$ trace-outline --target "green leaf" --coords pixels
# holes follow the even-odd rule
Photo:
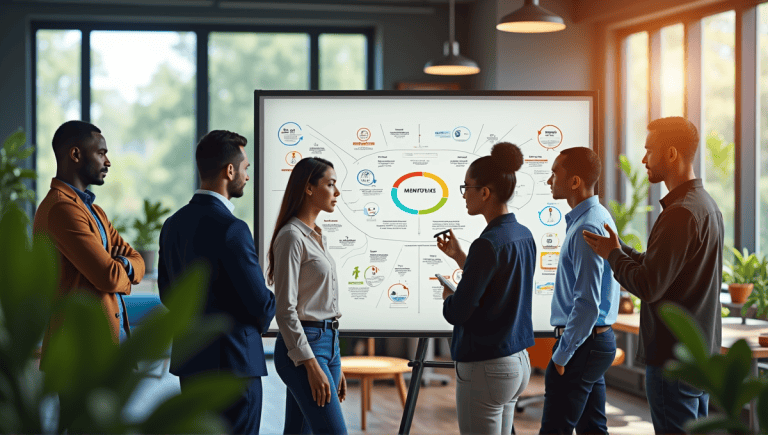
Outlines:
[[[23,130],[20,129],[8,136],[4,141],[3,148],[9,156],[14,155],[26,142],[26,135]]]
[[[759,393],[756,410],[759,420],[760,427],[765,431],[768,427],[768,385],[764,385],[762,391]]]
[[[245,384],[245,380],[236,378],[230,375],[207,374],[197,376],[186,385],[184,393],[171,398],[159,406],[140,427],[140,433],[197,433],[206,432],[221,433],[228,432],[224,421],[213,416],[209,411],[221,411],[233,403],[242,394]],[[201,414],[205,415],[205,419],[200,419]]]
[[[685,427],[688,433],[700,434],[725,431],[729,433],[748,433],[748,428],[739,421],[733,420],[722,414],[714,414],[702,419],[690,420]]]

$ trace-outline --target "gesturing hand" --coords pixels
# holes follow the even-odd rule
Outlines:
[[[454,294],[455,292],[448,287],[444,285],[443,286],[443,291],[442,296],[443,300],[447,299],[447,297]]]
[[[586,230],[583,231],[583,236],[586,242],[597,255],[607,260],[609,255],[614,249],[620,249],[621,247],[618,236],[616,234],[608,224],[603,224],[609,234],[609,237],[604,237]]]
[[[304,365],[307,370],[308,378],[312,392],[313,400],[317,402],[318,406],[324,407],[326,403],[330,403],[331,395],[330,384],[325,373],[317,362],[316,357],[308,360],[304,361]]]
[[[462,267],[466,258],[466,255],[461,248],[459,243],[451,229],[449,229],[449,233],[437,237],[437,246],[440,250],[453,259]]]

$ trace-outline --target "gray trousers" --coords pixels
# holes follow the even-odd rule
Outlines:
[[[456,393],[458,421],[461,434],[511,434],[516,402],[528,384],[532,372],[528,352],[524,350],[510,356],[477,362],[456,362],[457,389]]]

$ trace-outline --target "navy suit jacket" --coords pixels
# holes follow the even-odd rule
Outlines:
[[[171,359],[171,373],[182,377],[204,372],[223,370],[232,372],[239,376],[247,377],[267,375],[261,334],[267,331],[275,313],[275,296],[266,286],[262,270],[258,262],[254,241],[246,223],[233,215],[219,199],[209,195],[195,194],[190,202],[165,221],[160,236],[158,283],[161,302],[167,296],[169,287],[194,263],[205,263],[210,271],[204,314],[223,313],[232,318],[233,328],[227,333],[222,335],[196,355],[187,361],[180,361],[173,351]]]

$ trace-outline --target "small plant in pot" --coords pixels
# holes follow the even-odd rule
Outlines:
[[[768,317],[768,255],[765,255],[759,263],[756,273],[756,278],[753,283],[753,289],[747,298],[742,309],[742,316],[746,317],[750,308],[754,306],[755,310],[754,317],[759,318],[764,318]]]
[[[745,303],[752,292],[755,283],[759,283],[761,278],[760,273],[762,262],[753,252],[751,255],[745,247],[742,252],[730,246],[730,250],[733,254],[733,260],[728,259],[728,257],[724,255],[723,282],[728,283],[728,288],[732,303],[741,304]]]
[[[136,237],[134,243],[134,248],[138,251],[144,260],[146,273],[153,273],[156,253],[154,247],[157,243],[157,238],[162,227],[162,217],[169,213],[170,209],[162,207],[160,201],[153,203],[144,198],[144,215],[143,220],[136,218],[132,225],[136,232]]]

